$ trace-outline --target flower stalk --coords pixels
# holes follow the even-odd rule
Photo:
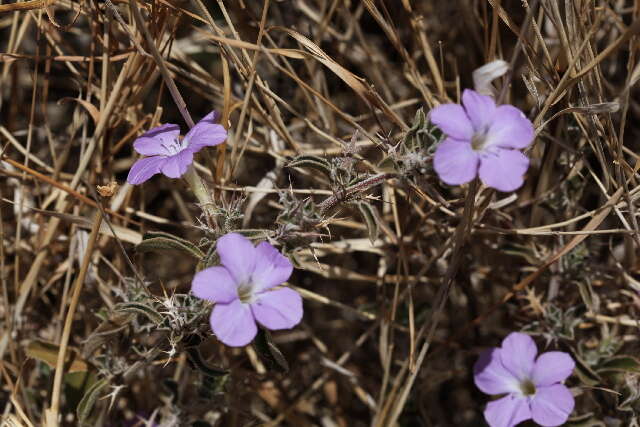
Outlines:
[[[200,176],[197,172],[192,163],[189,167],[183,177],[193,192],[205,212],[210,216],[212,215],[212,211],[214,204],[209,190]]]

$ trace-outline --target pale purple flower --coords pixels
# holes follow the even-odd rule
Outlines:
[[[215,146],[225,141],[227,137],[227,132],[223,126],[217,123],[220,117],[219,113],[212,111],[200,121],[180,140],[180,127],[175,124],[165,124],[149,130],[134,141],[134,148],[138,153],[148,157],[140,159],[133,164],[126,180],[131,184],[140,184],[146,181],[156,174],[161,173],[170,178],[179,178],[185,173],[193,161],[193,155],[205,146]]]
[[[474,367],[474,378],[476,386],[485,393],[492,395],[506,395],[502,398],[490,402],[484,412],[485,418],[491,427],[511,427],[530,418],[541,426],[558,426],[566,422],[574,407],[574,399],[572,393],[562,382],[572,374],[575,363],[569,354],[557,351],[545,352],[536,358],[537,352],[536,344],[530,336],[522,333],[511,333],[503,341],[501,347],[489,349],[482,354]]]
[[[533,125],[521,111],[512,105],[503,105],[497,106],[493,98],[468,89],[463,92],[462,100],[463,106],[456,104],[443,104],[430,111],[430,121],[439,127],[447,137],[438,147],[434,156],[434,169],[442,181],[450,185],[459,185],[472,181],[478,174],[485,185],[505,192],[517,190],[523,183],[523,177],[529,166],[529,160],[520,150],[526,148],[534,139]]]
[[[228,233],[217,240],[216,247],[222,265],[204,269],[196,274],[192,282],[192,291],[195,296],[216,303],[209,318],[213,331],[220,341],[230,346],[244,346],[251,342],[257,333],[256,321],[266,328],[272,330],[291,329],[301,321],[303,313],[302,299],[298,292],[285,287],[276,290],[272,289],[289,279],[294,266],[270,244],[263,242],[254,247],[250,240],[237,233]]]

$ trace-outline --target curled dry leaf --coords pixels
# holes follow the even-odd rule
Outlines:
[[[117,181],[113,181],[104,186],[98,185],[97,186],[97,190],[99,194],[103,197],[110,197],[114,195],[118,187]]]

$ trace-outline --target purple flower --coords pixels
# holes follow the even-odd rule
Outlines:
[[[474,366],[474,378],[476,386],[485,393],[492,395],[507,395],[489,403],[484,413],[486,420],[491,427],[511,427],[531,418],[541,426],[557,426],[564,423],[574,408],[574,398],[568,388],[560,383],[572,374],[575,363],[569,354],[555,351],[543,353],[536,359],[537,351],[536,344],[530,336],[522,333],[511,333],[504,339],[500,348],[493,348],[484,352]]]
[[[192,282],[192,291],[195,296],[215,303],[210,318],[211,327],[220,341],[230,346],[244,346],[251,342],[257,333],[256,321],[266,328],[272,330],[290,329],[301,321],[303,313],[302,300],[300,294],[289,288],[271,289],[286,281],[292,273],[293,269],[291,262],[266,241],[254,246],[248,239],[238,233],[228,233],[217,240],[216,247],[222,265],[205,269],[197,273]]]
[[[224,142],[227,137],[227,133],[223,126],[216,123],[220,117],[219,113],[212,111],[193,127],[181,141],[180,137],[180,127],[175,124],[165,124],[149,130],[134,141],[134,149],[139,153],[148,157],[140,159],[133,164],[126,180],[131,184],[140,184],[146,181],[156,174],[161,172],[169,178],[179,178],[185,173],[193,161],[193,155],[205,146],[214,146]]]
[[[434,156],[434,168],[441,180],[450,185],[459,185],[469,182],[479,175],[485,185],[505,192],[517,190],[523,183],[523,176],[529,165],[529,160],[520,150],[528,146],[534,140],[534,130],[532,124],[519,109],[511,105],[496,105],[492,97],[481,95],[473,90],[464,90],[463,95],[463,106],[456,104],[443,104],[430,111],[430,121],[439,127],[448,137],[438,146]]]

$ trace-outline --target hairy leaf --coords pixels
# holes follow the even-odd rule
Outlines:
[[[116,304],[114,309],[118,312],[123,312],[141,314],[147,317],[148,319],[157,324],[161,323],[163,319],[162,315],[152,308],[146,305],[140,303],[130,302]]]
[[[377,213],[376,208],[367,202],[359,202],[357,205],[360,212],[364,220],[365,220],[368,232],[368,237],[372,244],[373,244],[378,237],[379,230],[378,226],[377,217]]]
[[[103,389],[109,385],[109,378],[103,378],[92,385],[83,397],[77,407],[76,412],[78,418],[79,424],[85,423],[90,415],[96,401],[102,393]]]
[[[189,241],[167,233],[161,232],[152,232],[144,235],[143,241],[136,246],[136,251],[141,252],[145,252],[163,250],[176,250],[184,252],[199,260],[206,256],[199,248]]]
[[[609,359],[598,365],[596,369],[598,373],[619,372],[640,373],[640,360],[631,356],[625,355],[621,355],[619,356],[615,356]]]
[[[260,329],[253,344],[258,354],[265,363],[269,369],[275,370],[286,374],[289,370],[289,365],[284,356],[272,341],[270,333],[266,330]]]
[[[56,344],[50,343],[40,340],[34,340],[27,345],[26,352],[27,356],[36,359],[49,365],[49,367],[54,368],[57,362],[59,350],[59,346]],[[79,357],[77,351],[71,348],[67,350],[66,364],[71,364],[66,368],[66,372],[75,372],[88,371],[87,363]]]
[[[287,167],[307,167],[319,170],[325,174],[330,178],[332,169],[331,165],[327,160],[323,158],[318,156],[307,155],[303,155],[295,158],[287,164]]]
[[[194,347],[188,347],[186,350],[190,361],[194,367],[201,371],[206,375],[211,377],[216,376],[222,376],[226,375],[230,372],[221,368],[213,367],[209,366],[203,359],[201,354],[198,348]]]

